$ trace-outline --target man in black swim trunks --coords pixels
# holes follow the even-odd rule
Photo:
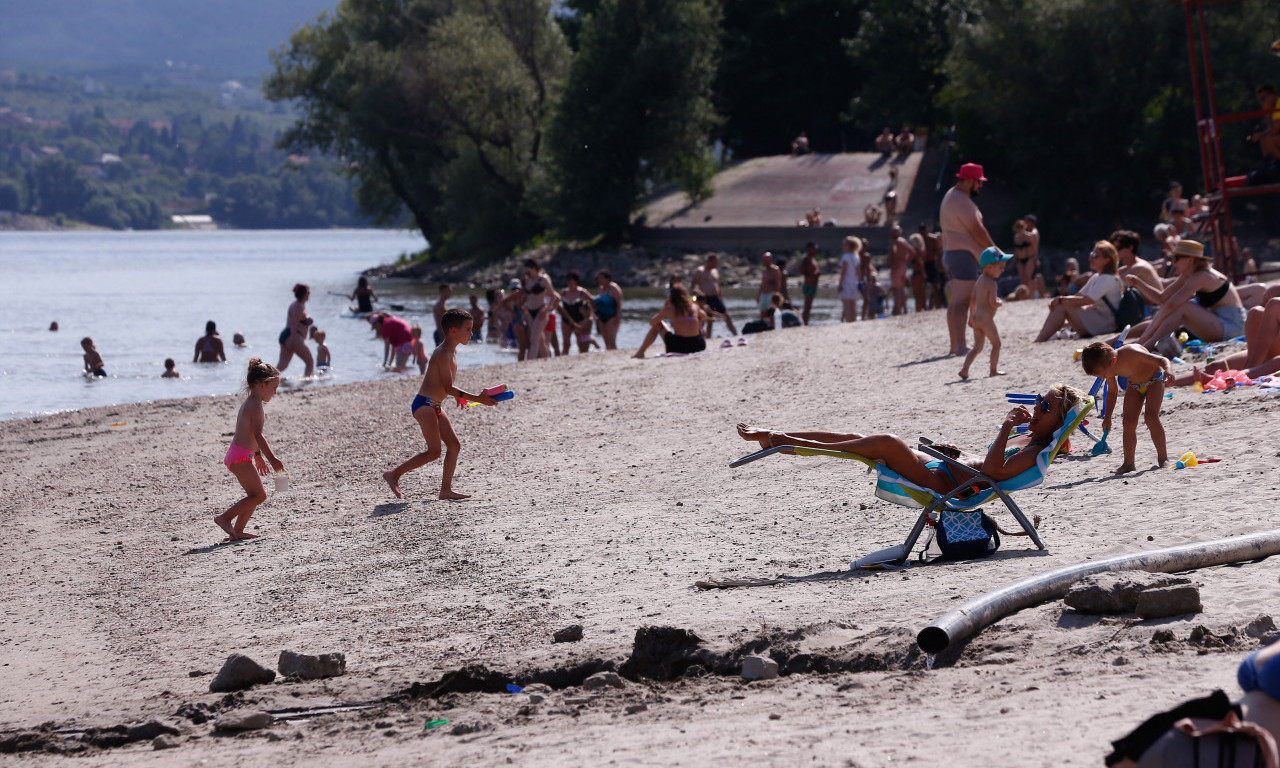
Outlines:
[[[718,270],[718,256],[714,253],[708,255],[704,264],[694,271],[691,281],[697,301],[704,310],[710,310],[704,332],[707,338],[711,338],[714,319],[717,315],[723,318],[731,335],[737,335],[738,332],[723,301],[720,284],[720,276]]]

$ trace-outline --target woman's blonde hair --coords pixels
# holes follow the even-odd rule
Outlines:
[[[1114,245],[1108,241],[1104,240],[1100,240],[1095,243],[1094,252],[1108,259],[1108,265],[1101,271],[1106,274],[1116,274],[1118,267],[1118,253]]]

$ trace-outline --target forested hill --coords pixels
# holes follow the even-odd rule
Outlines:
[[[200,66],[246,77],[261,74],[269,67],[268,50],[285,42],[293,30],[336,4],[336,0],[165,0],[46,0],[23,2],[4,2],[0,17],[0,66],[67,67],[137,65],[164,67],[166,60],[177,66]]]

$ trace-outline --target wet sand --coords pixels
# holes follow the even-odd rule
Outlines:
[[[393,498],[380,476],[423,444],[408,411],[418,377],[315,389],[283,389],[267,407],[267,437],[291,471],[293,488],[261,505],[248,528],[262,539],[225,547],[211,518],[238,498],[236,482],[221,464],[240,400],[218,397],[94,409],[0,424],[0,579],[0,740],[43,723],[68,731],[158,719],[184,728],[178,749],[154,752],[146,741],[92,754],[113,765],[588,764],[937,765],[944,749],[948,765],[1098,765],[1109,744],[1155,711],[1221,686],[1235,697],[1234,666],[1258,642],[1249,636],[1224,647],[1187,641],[1198,624],[1220,634],[1277,610],[1279,567],[1272,561],[1195,572],[1206,610],[1200,615],[1153,621],[1082,616],[1050,602],[1003,619],[926,671],[914,633],[958,603],[1011,580],[1082,560],[1275,528],[1280,397],[1249,390],[1207,396],[1177,389],[1163,412],[1170,453],[1218,457],[1222,463],[1182,471],[1154,470],[1154,449],[1140,429],[1137,473],[1112,478],[1120,456],[1089,457],[1087,440],[1055,464],[1047,483],[1017,496],[1026,513],[1040,515],[1047,553],[1013,537],[989,560],[879,572],[849,572],[850,559],[902,540],[915,513],[876,499],[863,466],[834,459],[777,456],[730,471],[727,463],[752,449],[734,434],[734,423],[924,435],[979,451],[993,438],[1006,410],[1004,391],[1041,392],[1053,383],[1091,384],[1070,357],[1078,342],[1029,343],[1046,312],[1045,302],[1023,302],[1000,310],[1006,377],[959,382],[940,313],[763,334],[745,346],[688,358],[633,360],[623,351],[461,372],[464,388],[507,383],[518,396],[498,407],[447,410],[464,445],[454,489],[475,495],[465,502],[438,502],[439,463],[404,478],[405,500]],[[697,634],[709,658],[727,664],[753,650],[791,661],[795,674],[760,683],[717,673],[666,681],[624,679],[624,688],[585,692],[578,684],[586,673],[628,661],[638,627],[673,626]],[[243,653],[271,668],[284,650],[346,653],[348,674],[324,681],[268,683],[225,699],[207,686],[229,653]],[[269,709],[372,703],[370,709],[289,722],[234,738],[174,715],[183,703]],[[540,678],[562,686],[534,705],[526,694],[459,692],[430,695],[443,675],[475,664],[492,671],[489,688]],[[695,580],[783,576],[786,584],[701,592]],[[574,623],[585,628],[581,642],[552,644],[552,633]],[[24,756],[21,764],[62,764],[48,748]],[[454,679],[454,688],[482,688],[474,670]],[[64,749],[79,743],[46,733],[41,743]],[[1174,632],[1173,643],[1150,642],[1161,628]]]

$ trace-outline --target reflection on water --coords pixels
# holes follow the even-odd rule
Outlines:
[[[417,233],[369,230],[287,231],[0,233],[0,282],[7,290],[0,312],[0,419],[74,408],[238,392],[250,355],[276,363],[279,348],[275,338],[283,326],[293,283],[306,282],[313,289],[308,309],[326,334],[335,369],[308,386],[410,375],[385,372],[381,367],[382,345],[364,320],[351,316],[347,296],[362,270],[424,247]],[[408,280],[380,280],[373,284],[384,305],[404,306],[392,313],[424,326],[428,347],[433,326],[430,308],[436,297],[435,287]],[[664,297],[663,290],[626,288],[618,345],[623,349],[638,347]],[[216,322],[227,349],[228,364],[193,364],[194,345],[208,319]],[[514,354],[486,342],[459,348],[459,363],[464,369],[513,361]],[[108,379],[85,379],[80,338],[91,336],[105,361]],[[738,326],[757,316],[753,294],[745,290],[726,294],[728,307]],[[831,322],[838,318],[839,303],[825,287],[814,303],[813,322]],[[472,291],[483,301],[484,289],[457,288],[452,305],[465,308]],[[174,358],[182,379],[160,380],[166,357]],[[296,359],[285,372],[287,384],[298,384],[304,368]],[[244,333],[250,346],[238,350],[230,342],[233,333]],[[59,322],[59,332],[47,331],[51,321]],[[718,322],[717,337],[727,332]]]

